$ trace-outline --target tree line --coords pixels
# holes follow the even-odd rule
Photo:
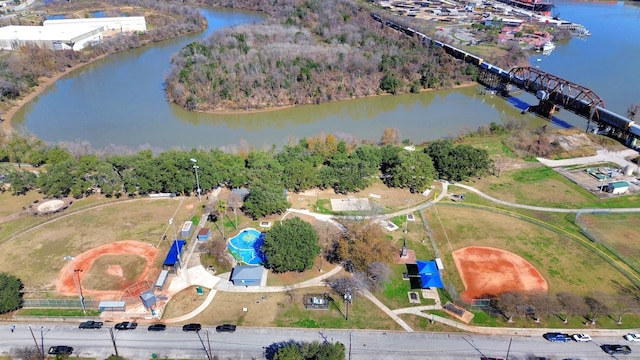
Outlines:
[[[219,187],[251,189],[242,209],[247,215],[256,218],[283,211],[288,207],[285,191],[299,192],[315,188],[330,189],[342,194],[361,191],[379,177],[388,187],[403,188],[413,192],[424,191],[435,177],[458,181],[484,174],[489,171],[492,163],[486,151],[466,145],[458,145],[450,140],[437,140],[421,148],[406,150],[402,145],[382,142],[388,139],[384,136],[380,143],[349,143],[332,135],[305,138],[278,151],[274,147],[268,150],[247,149],[236,153],[227,153],[217,149],[168,150],[155,155],[150,149],[129,155],[100,155],[79,149],[74,153],[60,145],[50,146],[35,138],[0,134],[0,162],[28,163],[45,171],[21,171],[19,167],[6,174],[5,181],[11,184],[10,192],[19,196],[34,188],[51,197],[83,197],[98,192],[108,197],[135,196],[157,193],[191,194],[196,188],[193,158],[197,161],[200,188],[204,190]]]
[[[186,46],[173,57],[171,69],[165,80],[168,99],[186,109],[202,111],[222,109],[259,109],[304,104],[313,104],[386,93],[397,94],[430,89],[447,88],[472,80],[478,70],[472,66],[449,56],[440,48],[424,48],[419,41],[380,24],[370,17],[370,12],[352,0],[292,0],[247,2],[243,1],[203,1],[197,3],[255,10],[268,14],[262,23],[237,26],[216,32],[204,42],[195,42]],[[426,33],[435,32],[425,28]]]
[[[11,100],[21,97],[39,84],[42,77],[51,77],[64,72],[69,68],[89,61],[102,55],[133,49],[147,44],[164,40],[203,29],[206,25],[206,21],[196,8],[176,2],[163,2],[144,0],[80,1],[53,0],[37,6],[34,11],[44,11],[57,14],[71,14],[86,11],[85,17],[99,9],[109,9],[109,13],[119,17],[123,12],[122,8],[126,7],[128,16],[146,16],[148,31],[106,38],[102,41],[81,51],[65,50],[51,50],[32,45],[27,45],[16,51],[9,52],[0,58],[0,104],[5,108],[11,105]],[[0,20],[1,25],[9,25],[12,17],[6,17]]]
[[[627,288],[620,288],[617,294],[611,295],[598,292],[585,296],[580,296],[565,292],[554,294],[533,292],[529,293],[513,291],[502,293],[497,296],[488,296],[491,300],[489,310],[494,313],[503,316],[508,322],[512,322],[514,318],[523,317],[529,318],[536,322],[541,322],[546,316],[558,316],[566,325],[571,317],[579,318],[584,322],[594,326],[600,317],[607,316],[614,320],[617,324],[623,324],[623,315],[640,311],[640,297],[635,287],[631,286]]]

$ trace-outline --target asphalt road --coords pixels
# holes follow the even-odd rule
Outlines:
[[[599,348],[600,344],[609,343],[630,345],[634,352],[630,355],[620,355],[620,359],[640,359],[640,345],[629,343],[621,338],[594,338],[594,342],[580,343],[550,343],[540,337],[510,337],[439,333],[366,331],[272,328],[264,329],[239,327],[235,333],[216,333],[214,327],[205,326],[200,333],[183,332],[180,327],[169,327],[163,332],[148,332],[145,325],[140,325],[138,329],[131,331],[114,331],[117,348],[120,355],[132,359],[150,359],[154,353],[159,358],[207,359],[203,346],[207,346],[209,337],[212,355],[221,359],[263,359],[263,348],[275,342],[292,339],[304,341],[341,341],[347,348],[347,359],[455,359],[478,359],[483,356],[504,358],[509,350],[509,360],[534,359],[541,356],[550,359],[580,358],[584,360],[613,359]],[[107,327],[97,330],[79,330],[76,325],[44,325],[41,332],[41,325],[32,325],[33,333],[39,345],[43,336],[45,353],[50,346],[65,345],[75,347],[73,357],[105,358],[115,352]],[[28,325],[18,324],[14,333],[10,331],[9,324],[0,326],[0,353],[8,353],[15,347],[36,347]],[[510,350],[509,343],[512,338]]]

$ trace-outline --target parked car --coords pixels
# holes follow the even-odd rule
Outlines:
[[[235,332],[236,328],[236,325],[230,324],[224,324],[216,327],[216,332]]]
[[[487,357],[484,356],[479,359],[483,360],[503,360],[503,358]]]
[[[148,327],[148,331],[165,331],[166,327],[166,325],[165,324],[161,324],[157,323],[159,324],[153,324]]]
[[[190,331],[194,331],[197,332],[201,330],[201,324],[195,323],[191,323],[183,326],[182,330],[186,332]]]
[[[572,341],[572,337],[570,335],[562,333],[551,332],[549,333],[545,333],[543,336],[545,339],[551,342],[565,342]]]
[[[626,355],[630,354],[632,350],[629,346],[616,344],[604,344],[600,346],[603,351],[611,355],[618,354],[622,354]]]
[[[575,341],[580,342],[584,342],[591,341],[592,339],[589,334],[573,334],[572,337]]]
[[[115,325],[115,328],[118,330],[134,330],[136,329],[138,324],[135,322],[120,322]]]
[[[48,353],[50,355],[71,355],[73,352],[73,347],[67,346],[53,346],[49,348]]]
[[[630,333],[624,336],[624,338],[628,341],[640,341],[640,334],[634,333]]]
[[[99,329],[103,326],[103,322],[99,322],[90,320],[88,321],[82,322],[79,326],[80,329]]]

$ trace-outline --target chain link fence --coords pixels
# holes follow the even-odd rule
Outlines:
[[[22,304],[22,308],[76,308],[81,309],[82,305],[80,299],[23,299]],[[99,309],[99,301],[89,300],[84,300],[85,308],[90,309]]]

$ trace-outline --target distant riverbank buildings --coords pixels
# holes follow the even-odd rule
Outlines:
[[[106,17],[102,18],[45,20],[42,26],[7,26],[0,28],[0,50],[16,50],[25,45],[30,44],[49,49],[58,50],[81,50],[86,47],[100,42],[106,36],[121,33],[142,32],[146,31],[146,22],[144,17]]]

